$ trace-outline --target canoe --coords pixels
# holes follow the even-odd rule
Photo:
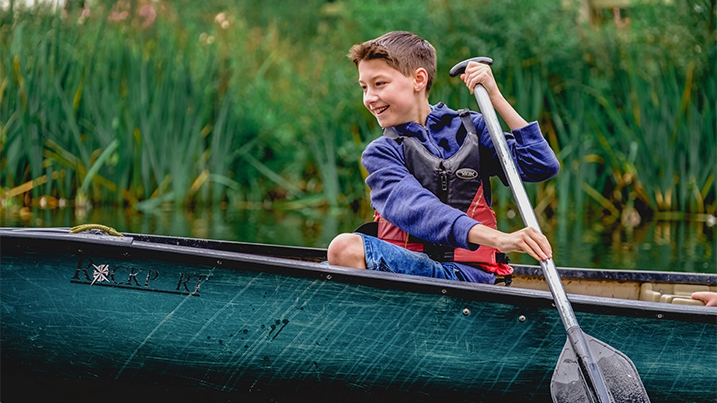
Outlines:
[[[322,264],[327,250],[323,249],[124,233],[122,237],[98,233],[70,234],[67,228],[30,229],[0,228],[0,346],[3,402],[26,401],[50,390],[57,399],[146,399],[150,397],[210,401],[428,401],[550,402],[550,379],[567,336],[549,292],[542,289],[540,267],[515,265],[513,286],[473,284],[343,268]],[[717,398],[717,308],[693,305],[685,295],[696,289],[717,290],[717,275],[707,274],[558,268],[583,331],[625,353],[634,362],[652,402],[714,402]]]

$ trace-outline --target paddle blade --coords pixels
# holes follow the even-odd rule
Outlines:
[[[633,363],[626,355],[603,342],[588,335],[583,334],[602,374],[607,388],[612,396],[614,402],[627,403],[650,403],[649,398],[636,369]],[[588,388],[588,381],[583,375],[569,338],[562,351],[551,381],[551,394],[555,403],[593,403],[597,401]]]

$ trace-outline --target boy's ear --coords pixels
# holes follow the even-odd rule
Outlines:
[[[417,93],[425,89],[427,85],[428,81],[428,75],[427,71],[423,68],[417,68],[414,73],[414,89]]]

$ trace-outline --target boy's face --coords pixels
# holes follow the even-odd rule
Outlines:
[[[363,101],[365,106],[376,118],[380,126],[384,128],[410,122],[425,123],[425,116],[421,116],[422,107],[428,105],[424,90],[425,84],[421,85],[421,79],[415,74],[411,76],[405,76],[397,70],[391,67],[382,59],[371,59],[358,62],[359,82],[363,90]]]

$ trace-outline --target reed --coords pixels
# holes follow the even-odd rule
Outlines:
[[[359,157],[365,145],[380,134],[373,119],[364,110],[354,68],[344,57],[350,45],[393,29],[410,29],[437,44],[440,62],[431,98],[457,108],[475,105],[469,93],[445,73],[457,61],[479,54],[495,58],[494,71],[505,95],[528,120],[537,119],[563,165],[560,176],[546,183],[526,186],[537,208],[548,216],[582,216],[595,213],[613,221],[678,211],[704,220],[716,214],[717,139],[716,76],[707,66],[717,53],[714,35],[714,3],[702,0],[699,9],[680,4],[641,4],[632,8],[632,26],[618,29],[609,23],[592,27],[577,22],[577,10],[555,2],[507,0],[503,2],[427,1],[422,3],[349,1],[332,3],[313,0],[296,7],[285,3],[258,7],[251,1],[230,2],[216,0],[205,2],[152,3],[157,17],[151,21],[130,3],[95,4],[88,17],[79,10],[18,9],[0,14],[0,187],[3,204],[36,204],[42,196],[71,201],[78,205],[113,204],[149,211],[168,203],[189,206],[231,203],[247,207],[279,202],[288,208],[346,207],[369,214]],[[511,207],[509,190],[496,184],[496,207],[504,212]]]
[[[601,106],[600,118],[594,120],[594,131],[601,148],[600,153],[609,172],[610,190],[600,192],[616,206],[635,208],[637,203],[646,211],[687,211],[697,214],[714,213],[714,194],[712,190],[714,179],[714,167],[717,163],[717,155],[714,151],[717,134],[714,123],[713,96],[707,88],[716,83],[712,75],[705,77],[705,91],[695,91],[696,86],[703,84],[693,81],[694,64],[688,66],[687,71],[683,73],[671,66],[662,68],[657,78],[642,73],[636,55],[626,54],[622,58],[626,63],[626,68],[614,74],[616,85],[610,88],[610,94],[600,91],[591,91]]]

